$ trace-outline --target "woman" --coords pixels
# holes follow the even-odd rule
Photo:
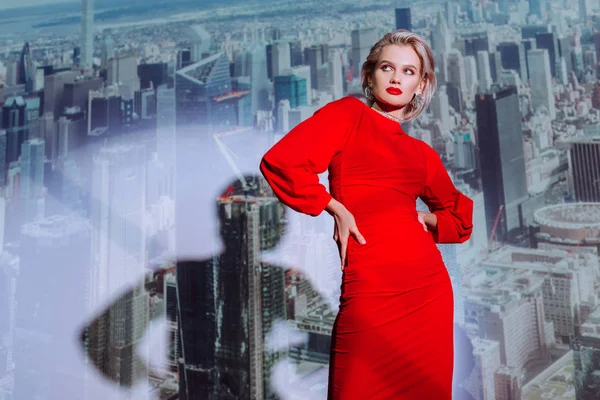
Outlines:
[[[353,97],[346,97],[328,104],[293,129],[266,153],[261,161],[260,170],[280,200],[294,210],[314,216],[325,210],[335,219],[334,238],[339,247],[343,273],[339,310],[332,333],[328,398],[337,400],[368,399],[451,399],[453,366],[453,294],[450,280],[436,243],[459,243],[468,240],[472,230],[472,201],[454,187],[437,153],[425,143],[404,133],[399,123],[417,117],[430,101],[436,85],[433,56],[429,47],[417,34],[400,30],[386,35],[374,45],[362,67],[361,76],[368,105]],[[319,181],[318,174],[328,169],[330,195]],[[416,212],[416,200],[420,196],[432,213]]]

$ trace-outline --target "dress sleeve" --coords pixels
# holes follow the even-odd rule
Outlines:
[[[333,156],[342,149],[352,129],[353,123],[353,110],[357,111],[355,102],[360,100],[347,97],[329,103],[315,112],[312,116],[304,120],[290,131],[266,152],[260,163],[260,170],[277,197],[281,202],[296,211],[317,217],[325,208],[332,197],[327,191],[325,186],[319,182],[318,174],[326,171]]]
[[[429,208],[431,212],[437,216],[437,228],[432,231],[435,243],[462,243],[466,241],[470,238],[472,231],[473,201],[456,189],[449,176],[438,154],[429,146],[426,157],[427,179],[420,197]]]

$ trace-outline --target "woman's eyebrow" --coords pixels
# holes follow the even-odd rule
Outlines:
[[[391,66],[395,66],[395,64],[387,60],[382,60],[380,63],[380,65],[384,63],[387,63],[393,65]],[[416,67],[415,66],[411,64],[408,64],[403,66],[408,67],[416,69]]]

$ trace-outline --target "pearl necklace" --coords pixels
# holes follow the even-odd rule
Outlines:
[[[384,111],[377,108],[375,108],[376,103],[375,103],[370,107],[374,110],[378,112],[382,115],[400,124],[401,124],[405,121],[404,120],[403,118],[396,117]]]

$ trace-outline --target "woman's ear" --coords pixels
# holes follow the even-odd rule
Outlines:
[[[423,78],[420,83],[419,86],[419,94],[422,94],[427,83],[427,78]]]

